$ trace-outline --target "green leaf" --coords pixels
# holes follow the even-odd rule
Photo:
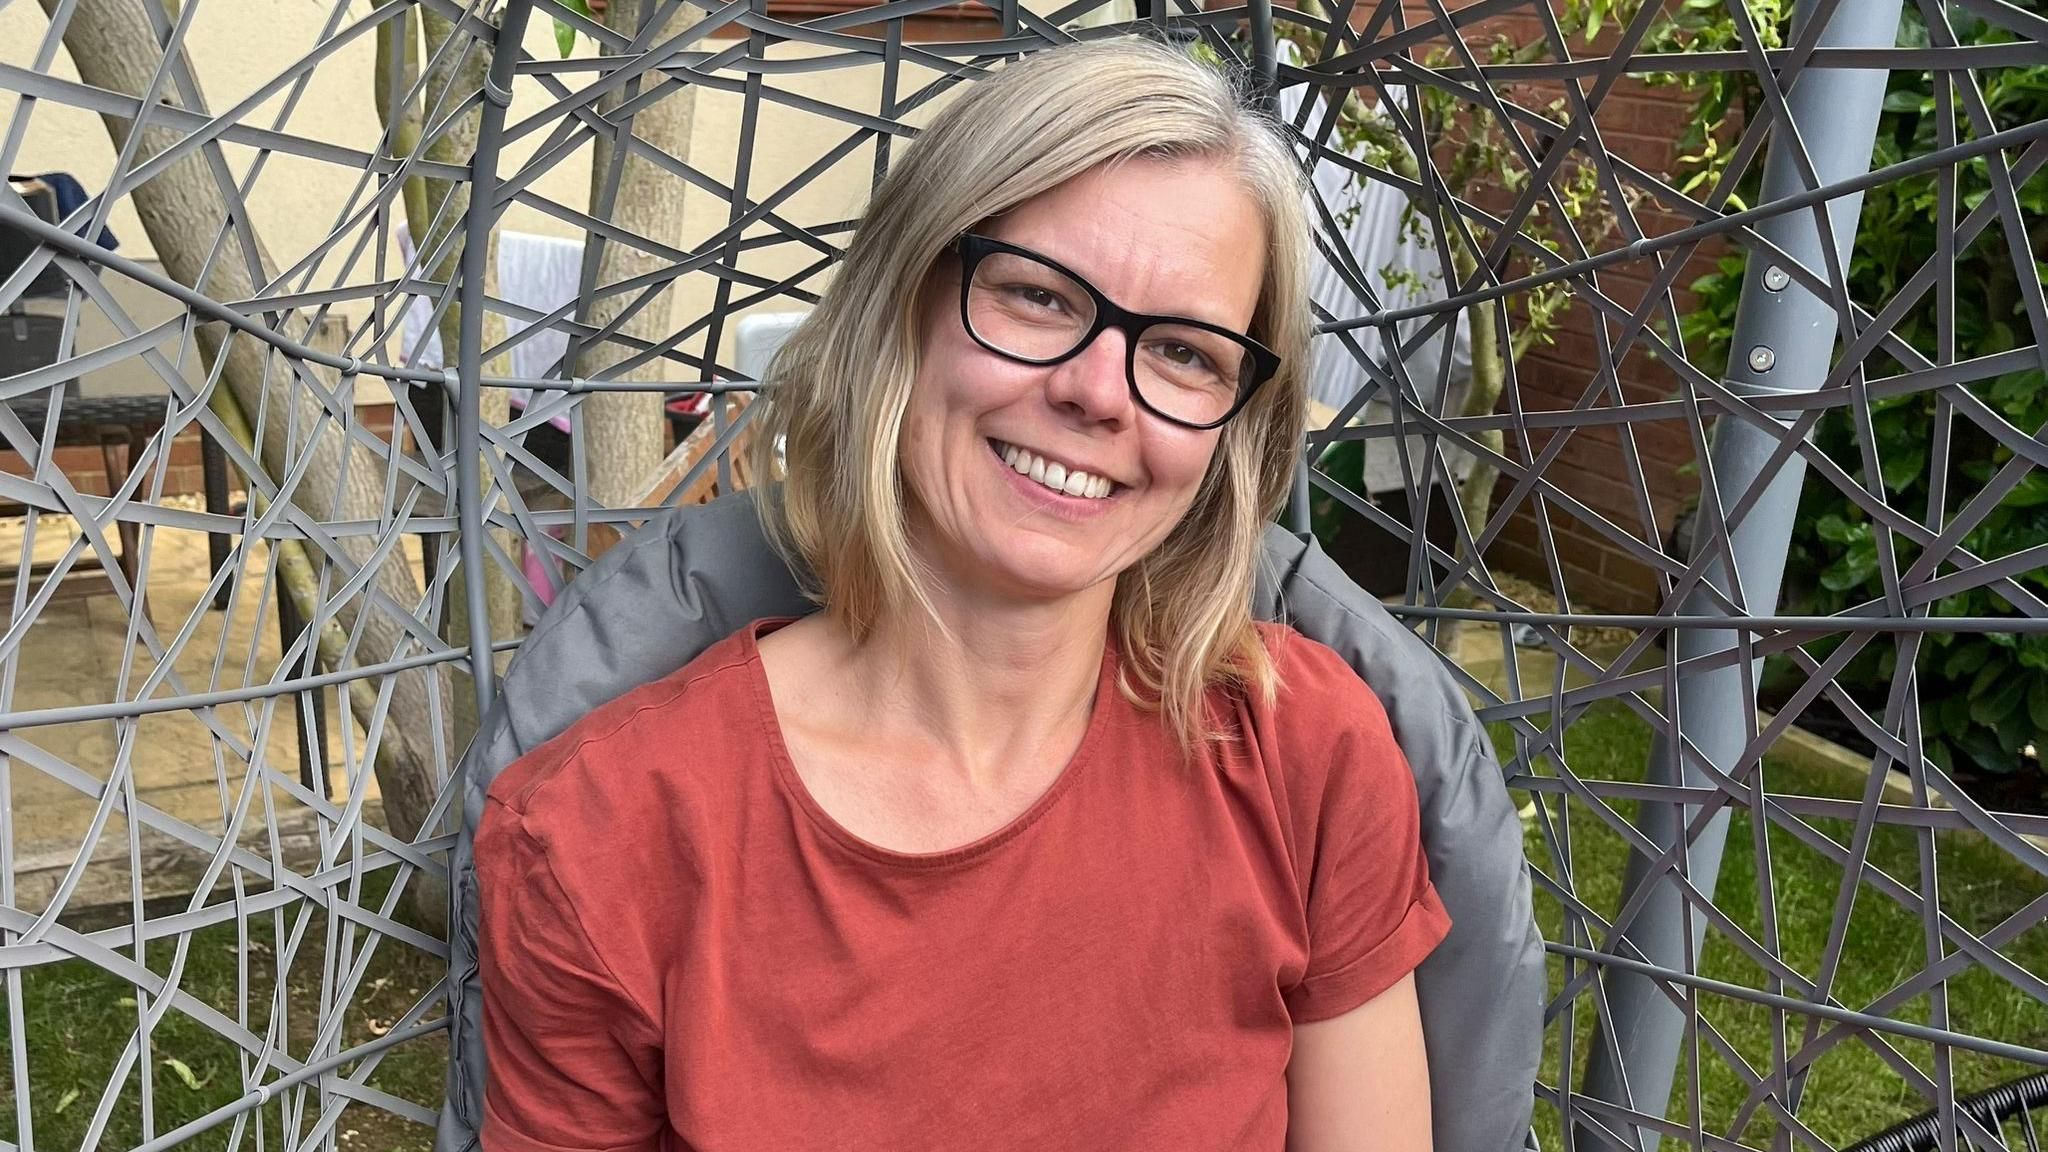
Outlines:
[[[1831,591],[1842,592],[1859,587],[1877,573],[1878,561],[1875,547],[1866,541],[1860,541],[1823,572],[1820,578],[1821,585]]]
[[[2000,723],[1996,731],[2000,747],[2008,755],[2017,760],[2036,734],[2026,714],[2026,709],[2016,709]]]
[[[2048,672],[2048,637],[2037,635],[2029,635],[2022,638],[2017,646],[2019,662],[2026,667]]]
[[[1961,733],[1956,742],[1977,766],[1981,770],[1989,774],[2004,776],[2010,774],[2017,766],[2016,757],[2006,753],[1993,733],[1987,729],[1975,728]]]
[[[1884,455],[1880,469],[1883,482],[1888,489],[1895,491],[1903,490],[1922,477],[1927,461],[1926,448],[1917,446],[1909,449],[1889,452]]]
[[[1815,524],[1816,533],[1824,540],[1835,543],[1849,543],[1853,536],[1853,528],[1841,515],[1830,513],[1819,518]]]
[[[68,1090],[60,1097],[53,1110],[53,1114],[61,1114],[79,1098],[81,1093],[76,1087]]]
[[[558,19],[555,23],[555,39],[561,56],[565,58],[571,55],[574,49],[577,34],[574,26]],[[586,0],[549,0],[553,3],[569,11],[587,18],[592,15]]]
[[[161,1062],[176,1075],[188,1090],[197,1091],[204,1087],[209,1081],[198,1078],[189,1066],[177,1058],[167,1057]]]
[[[2038,394],[2048,386],[2048,380],[2039,369],[2030,369],[2025,371],[2003,374],[1994,380],[1989,389],[1989,400],[2002,408],[2017,405]]]
[[[1992,692],[1994,688],[2005,676],[2009,666],[2006,659],[2001,653],[1997,658],[1987,662],[1979,669],[1966,694],[1973,701]]]
[[[2008,676],[1997,682],[1997,689],[1980,697],[1973,696],[1970,709],[1971,720],[1986,728],[1994,728],[2019,709],[2026,697],[2027,685],[2020,677]]]
[[[2027,474],[2001,502],[2003,506],[2013,508],[2027,508],[2048,504],[2048,473],[2037,470]]]
[[[2048,679],[2036,679],[2028,691],[2028,716],[2037,732],[2048,734]]]
[[[1991,654],[1990,646],[1979,643],[1966,643],[1958,646],[1943,665],[1942,673],[1947,679],[1958,680],[1979,670]]]

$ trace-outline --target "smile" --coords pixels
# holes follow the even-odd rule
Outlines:
[[[1116,484],[1108,478],[1065,465],[1018,446],[991,439],[987,442],[1001,461],[1019,475],[1036,483],[1050,492],[1079,499],[1098,500],[1108,497],[1116,490]]]

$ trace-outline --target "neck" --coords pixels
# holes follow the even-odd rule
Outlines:
[[[1007,765],[1043,754],[1048,747],[1071,746],[1085,729],[1099,678],[1114,584],[1056,601],[1023,601],[944,586],[931,589],[937,621],[914,605],[887,618],[850,655],[880,712],[874,719],[933,749],[981,784],[999,784]]]

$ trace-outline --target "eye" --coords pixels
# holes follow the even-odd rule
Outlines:
[[[1188,344],[1178,341],[1167,340],[1160,342],[1154,346],[1155,353],[1178,367],[1206,368],[1210,367],[1208,359],[1203,353]]]
[[[1065,302],[1059,294],[1042,286],[1025,283],[1018,283],[1005,286],[1006,293],[1018,301],[1031,307],[1057,311],[1065,311]]]

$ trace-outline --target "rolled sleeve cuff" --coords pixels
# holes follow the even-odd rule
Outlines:
[[[1414,970],[1448,934],[1451,923],[1433,885],[1411,903],[1398,926],[1367,953],[1340,968],[1304,979],[1284,995],[1285,1003],[1295,1025],[1335,1018],[1373,999]]]

